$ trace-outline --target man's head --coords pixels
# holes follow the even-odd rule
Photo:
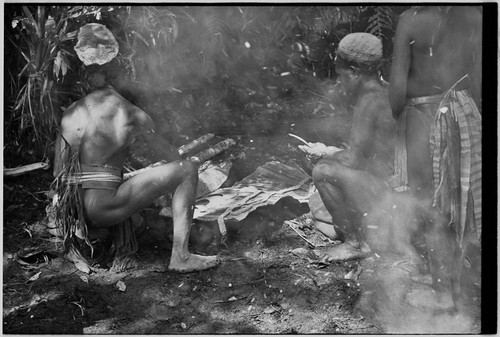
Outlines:
[[[340,42],[336,53],[335,64],[335,70],[339,76],[339,80],[344,89],[348,91],[352,89],[357,83],[360,75],[371,76],[376,76],[382,60],[382,43],[380,39],[373,35],[368,33],[352,33],[344,37]]]
[[[107,75],[105,69],[101,66],[96,65],[86,66],[86,79],[90,86],[95,89],[99,89],[102,88],[108,84],[107,79]]]
[[[125,66],[120,63],[115,59],[108,63],[101,65],[92,65],[86,67],[86,78],[89,83],[93,88],[98,89],[103,87],[107,85],[111,85],[118,91],[125,87],[127,87],[129,82],[131,81],[130,75],[128,71]]]

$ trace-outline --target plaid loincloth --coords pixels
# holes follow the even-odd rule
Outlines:
[[[398,121],[398,140],[396,146],[395,162],[396,174],[400,185],[408,185],[406,146],[406,114],[411,113],[421,113],[432,119],[430,139],[430,148],[433,164],[433,185],[434,189],[433,206],[439,207],[442,213],[450,215],[450,223],[454,224],[459,244],[462,245],[465,229],[475,230],[479,240],[481,239],[482,229],[481,184],[481,170],[482,164],[481,141],[482,130],[481,123],[481,116],[476,105],[467,90],[458,91],[450,90],[443,94],[409,99]]]
[[[91,165],[80,164],[78,151],[73,151],[67,143],[64,150],[68,152],[68,160],[64,164],[64,168],[55,179],[52,185],[58,200],[51,206],[56,222],[57,227],[61,229],[65,253],[76,252],[77,259],[80,259],[82,263],[89,264],[81,254],[77,238],[82,240],[91,248],[91,258],[93,254],[93,246],[89,238],[87,223],[84,214],[82,189],[96,189],[117,190],[122,182],[122,174],[121,169],[109,166]],[[112,252],[115,257],[114,266],[115,270],[119,270],[124,258],[137,252],[138,246],[130,218],[121,223],[113,226],[113,243]]]

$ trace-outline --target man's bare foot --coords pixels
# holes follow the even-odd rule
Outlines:
[[[203,256],[194,254],[190,254],[187,259],[183,259],[177,256],[172,256],[168,269],[172,271],[183,273],[188,273],[188,272],[205,270],[216,266],[220,263],[216,256]]]
[[[338,239],[338,235],[336,231],[335,230],[334,225],[329,223],[323,222],[315,219],[314,221],[314,225],[316,229],[317,230],[332,240],[334,240]]]
[[[335,261],[347,261],[357,259],[362,259],[367,257],[371,255],[371,250],[369,246],[365,243],[359,244],[341,243],[343,244],[336,245],[332,247],[328,247],[320,248],[314,250],[315,254],[322,259],[325,255],[328,261],[332,262]]]

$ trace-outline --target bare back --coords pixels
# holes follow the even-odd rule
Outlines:
[[[122,168],[124,158],[124,150],[141,130],[152,127],[152,121],[148,115],[140,109],[129,102],[110,87],[95,91],[71,105],[64,113],[61,123],[61,134],[71,147],[78,150],[80,154],[80,162],[84,164],[109,165]]]
[[[350,149],[342,151],[337,154],[337,159],[344,165],[359,170],[366,170],[380,177],[386,177],[392,173],[390,167],[393,160],[395,129],[395,122],[391,116],[391,112],[389,103],[387,99],[387,89],[382,86],[377,79],[365,81],[359,89],[358,97],[353,107],[353,120],[349,143]]]

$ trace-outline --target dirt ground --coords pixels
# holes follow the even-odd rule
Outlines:
[[[221,245],[215,223],[196,223],[193,230],[198,236],[192,240],[191,250],[204,254],[218,253],[222,263],[214,269],[186,274],[178,274],[166,271],[171,251],[171,219],[158,216],[159,209],[152,207],[142,212],[147,227],[138,239],[137,268],[121,273],[109,272],[109,262],[104,253],[105,244],[96,246],[93,262],[96,269],[92,274],[83,274],[61,256],[58,243],[44,231],[42,221],[47,200],[45,194],[52,178],[48,172],[38,172],[6,180],[4,186],[3,327],[4,334],[300,334],[320,333],[339,334],[428,333],[451,332],[480,333],[480,253],[472,251],[464,269],[464,282],[468,285],[466,310],[455,311],[410,305],[408,294],[413,292],[418,298],[428,293],[415,291],[429,281],[425,279],[415,281],[410,278],[411,267],[400,256],[379,253],[360,261],[328,263],[316,257],[308,243],[284,221],[296,218],[308,212],[308,206],[299,204],[291,198],[253,212],[242,223],[228,223],[229,236]],[[268,160],[275,159],[286,161],[292,157],[300,161],[300,156],[289,149],[296,145],[284,135],[270,136],[262,135],[240,138],[237,150],[244,153],[235,163],[236,176],[234,180],[240,179]]]

